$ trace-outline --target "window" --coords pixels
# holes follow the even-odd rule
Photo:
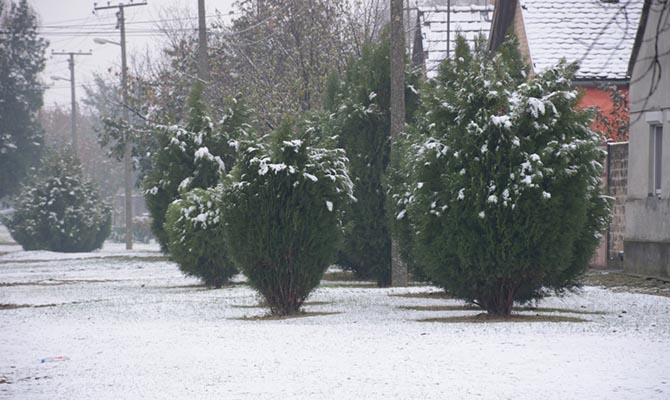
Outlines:
[[[651,194],[659,196],[661,195],[662,178],[663,142],[663,129],[662,125],[651,125],[650,150],[650,172]]]

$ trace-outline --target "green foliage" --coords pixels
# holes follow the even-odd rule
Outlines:
[[[196,84],[189,100],[189,112],[188,121],[185,127],[173,126],[158,128],[156,134],[160,149],[153,156],[153,168],[144,179],[145,199],[152,218],[152,230],[163,250],[167,251],[168,238],[164,228],[165,217],[169,204],[178,198],[181,192],[186,192],[194,188],[206,188],[214,186],[218,183],[225,170],[233,165],[238,144],[238,140],[247,136],[249,127],[246,122],[248,118],[248,112],[242,102],[233,99],[223,119],[217,124],[212,121],[202,100],[202,85]]]
[[[22,0],[17,4],[3,0],[0,0],[0,60],[0,199],[15,192],[30,169],[40,157],[43,140],[43,132],[37,119],[37,111],[42,107],[44,90],[39,77],[45,65],[44,53],[47,46],[47,41],[37,36],[37,17],[26,0]]]
[[[205,189],[196,188],[182,195],[180,199],[170,204],[167,213],[165,226],[169,241],[169,248],[171,256],[179,265],[181,271],[187,275],[194,276],[202,279],[206,285],[218,288],[225,284],[237,271],[230,260],[223,245],[223,226],[220,214],[220,208],[222,203],[220,187]]]
[[[380,286],[390,285],[391,275],[391,240],[386,212],[384,178],[389,161],[390,145],[390,48],[388,34],[383,34],[380,44],[364,46],[360,58],[350,63],[343,81],[336,84],[333,77],[329,78],[327,95],[323,102],[331,114],[330,129],[339,139],[338,145],[345,149],[351,161],[351,172],[355,185],[354,195],[358,200],[346,217],[346,233],[342,249],[338,253],[338,264],[353,271],[359,278],[374,278]],[[419,82],[418,73],[406,72],[406,120],[411,122],[418,103],[416,88]]]
[[[13,238],[26,250],[45,250],[61,252],[86,252],[100,248],[111,231],[111,210],[109,206],[100,201],[97,190],[93,183],[83,176],[79,162],[68,150],[47,152],[35,177],[25,185],[15,201],[15,211],[6,223]]]
[[[518,63],[515,41],[507,41],[502,52],[492,57],[481,47],[471,52],[463,39],[459,39],[454,61],[444,63],[434,87],[426,91],[420,120],[398,149],[405,152],[395,174],[409,178],[404,185],[396,178],[392,187],[396,226],[406,254],[417,258],[431,279],[455,296],[477,304],[492,314],[509,315],[513,304],[541,298],[551,291],[560,293],[577,285],[579,277],[585,270],[607,220],[607,204],[600,192],[603,153],[597,134],[590,130],[592,116],[590,110],[578,110],[578,94],[570,85],[577,66],[563,63],[526,82]]]
[[[333,260],[341,229],[343,210],[352,198],[352,184],[348,176],[347,159],[343,150],[321,147],[328,141],[321,138],[317,127],[297,127],[290,123],[286,123],[264,142],[249,144],[225,185],[223,211],[225,242],[235,263],[248,278],[251,285],[265,298],[273,314],[284,315],[297,313],[312,289],[319,284],[322,275]]]

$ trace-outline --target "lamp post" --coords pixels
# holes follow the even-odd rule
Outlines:
[[[133,245],[132,236],[132,186],[131,177],[132,167],[131,163],[132,151],[132,147],[127,133],[124,142],[124,153],[123,157],[124,171],[125,212],[125,233],[126,249],[131,250]],[[127,64],[126,57],[125,34],[123,19],[123,7],[121,7],[118,16],[120,21],[121,31],[121,41],[117,42],[102,38],[94,38],[93,41],[97,44],[111,44],[121,46],[121,57],[122,61],[121,72],[122,102],[122,114],[125,121],[129,124],[129,117],[127,105],[128,101],[127,84]]]

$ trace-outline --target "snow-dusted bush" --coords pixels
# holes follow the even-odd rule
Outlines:
[[[221,215],[221,186],[213,188],[205,189],[194,189],[186,193],[169,206],[166,218],[165,227],[169,240],[168,244],[171,256],[179,265],[181,271],[187,275],[194,276],[202,279],[206,285],[218,288],[227,283],[230,278],[237,272],[231,261],[223,244],[223,235]]]
[[[432,280],[456,296],[477,304],[492,314],[508,315],[514,302],[524,302],[543,297],[550,291],[560,292],[578,285],[578,277],[584,272],[598,242],[606,220],[607,205],[600,192],[600,178],[604,153],[599,147],[599,137],[590,128],[592,112],[577,108],[579,100],[578,91],[570,85],[577,66],[563,63],[527,81],[513,43],[507,43],[502,52],[491,58],[483,48],[472,53],[462,38],[458,41],[455,60],[442,65],[435,87],[424,96],[424,117],[414,133],[404,138],[406,154],[397,174],[410,177],[404,185],[396,179],[393,191],[397,225],[408,234],[401,235],[411,253],[418,258]]]
[[[176,126],[159,126],[155,132],[160,147],[153,156],[153,167],[144,180],[145,199],[152,218],[152,230],[163,250],[168,251],[168,238],[164,227],[165,217],[169,205],[183,193],[195,188],[207,188],[217,185],[226,168],[230,168],[234,162],[239,139],[245,137],[249,126],[247,122],[248,112],[243,104],[234,99],[220,122],[216,123],[210,118],[202,97],[202,85],[198,83],[194,87],[189,100],[189,118],[185,127]]]
[[[352,198],[352,187],[347,168],[348,161],[342,149],[331,149],[318,139],[314,129],[302,129],[287,123],[271,135],[268,142],[248,145],[225,185],[223,207],[225,242],[235,263],[248,278],[251,285],[260,292],[275,315],[287,315],[297,313],[310,292],[320,281],[322,275],[333,259],[340,234],[344,207]]]
[[[13,238],[26,250],[45,250],[61,252],[85,252],[100,248],[111,231],[111,208],[100,200],[95,184],[83,175],[79,161],[68,150],[54,151],[46,154],[35,176],[24,185],[14,204],[15,210],[9,219],[5,222]]]

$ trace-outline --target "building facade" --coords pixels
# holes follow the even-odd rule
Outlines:
[[[670,277],[670,2],[659,0],[646,0],[631,59],[630,110],[630,128],[628,182],[626,206],[626,225],[624,241],[624,268],[626,272],[662,277]]]

